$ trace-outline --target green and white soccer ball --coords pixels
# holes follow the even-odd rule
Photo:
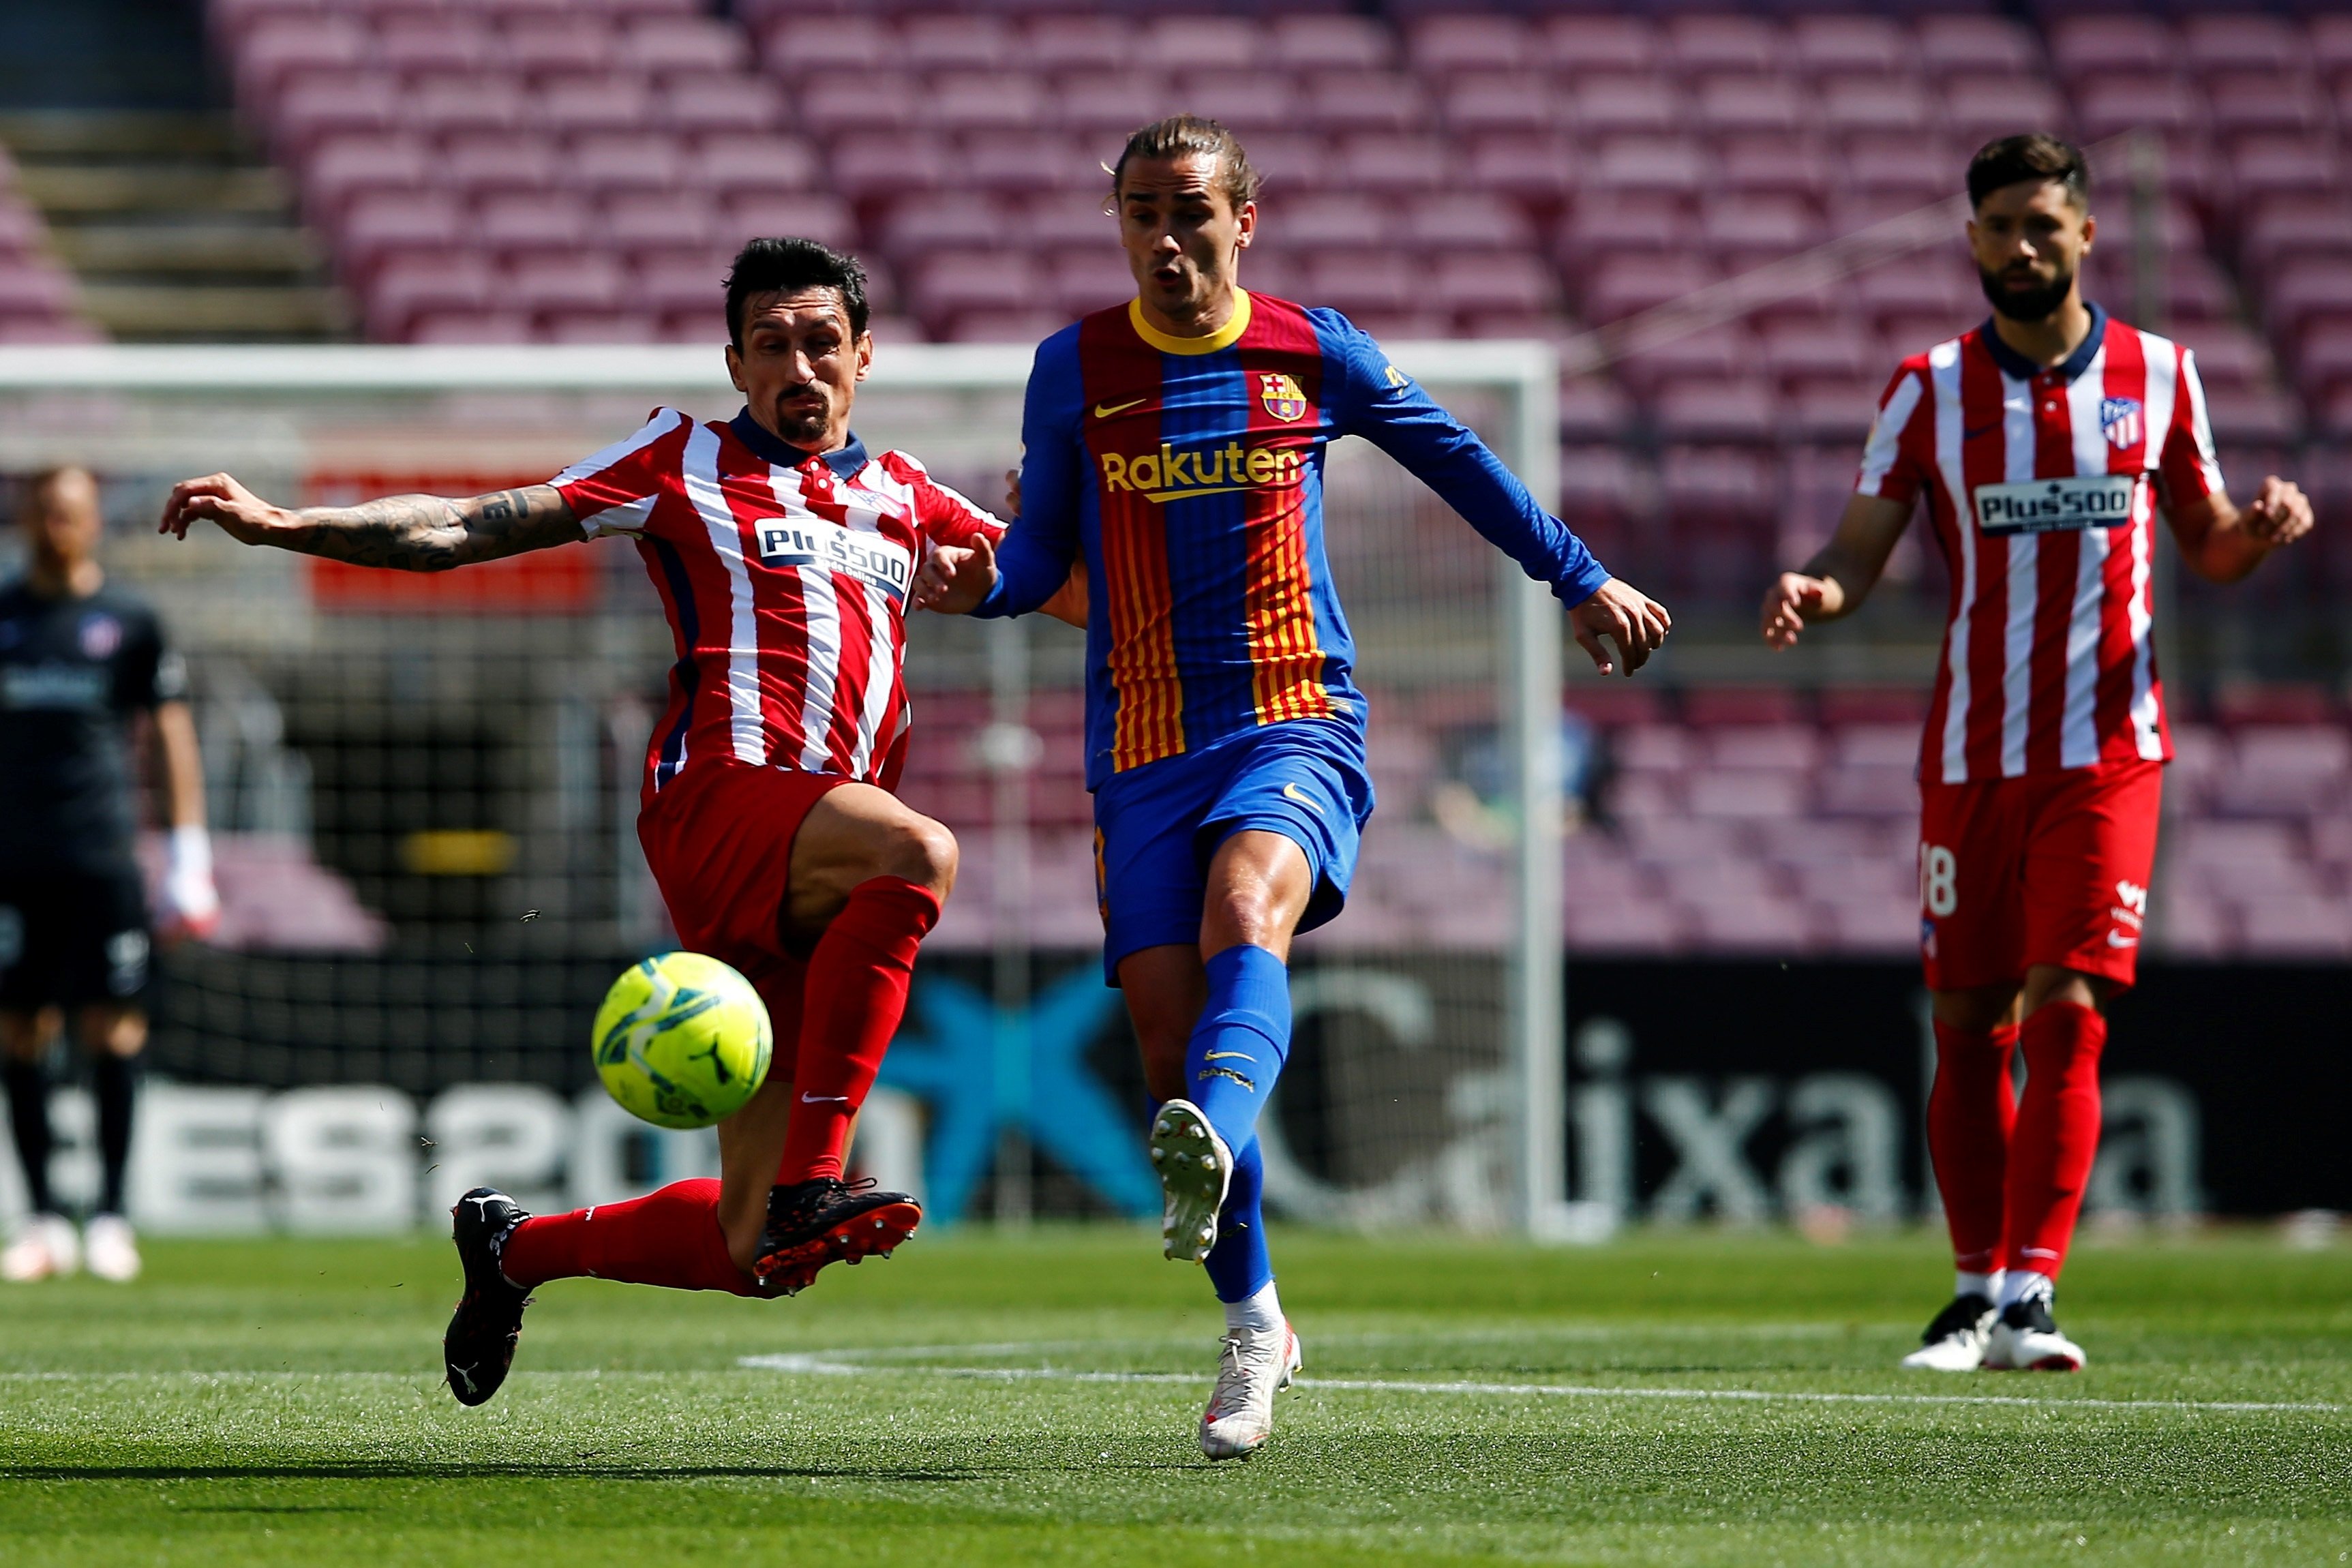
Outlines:
[[[761,1087],[772,1064],[772,1027],[764,1002],[740,973],[717,959],[686,951],[648,957],[624,973],[612,985],[595,1018],[592,1041],[599,1077],[614,1100],[638,1119],[671,1130],[712,1126],[744,1105]]]

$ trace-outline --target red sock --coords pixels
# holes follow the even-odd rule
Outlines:
[[[1937,1187],[1943,1202],[1958,1270],[1981,1274],[2000,1268],[2003,1248],[2005,1177],[2016,1109],[2010,1068],[2018,1036],[2016,1026],[2004,1026],[1990,1032],[1965,1032],[1937,1021],[1934,1026],[1937,1062],[1927,1110],[1927,1135]]]
[[[758,1294],[751,1280],[734,1266],[717,1216],[720,1183],[712,1177],[677,1182],[644,1196],[557,1215],[539,1216],[522,1222],[508,1237],[500,1258],[502,1271],[513,1284],[529,1289],[553,1279],[588,1277],[687,1289],[717,1289],[751,1297]]]
[[[2055,1279],[2063,1266],[2099,1142],[2102,1117],[2097,1068],[2106,1036],[2106,1022],[2096,1010],[2074,1002],[2050,1002],[2038,1008],[2022,1024],[2022,1043],[2028,1076],[2017,1121],[2006,1187],[2007,1268],[2031,1270]]]
[[[894,876],[860,883],[820,940],[809,960],[803,1016],[793,1076],[795,1095],[776,1179],[781,1186],[841,1174],[843,1151],[854,1116],[866,1096],[904,1012],[918,945],[940,917],[940,903],[927,889]]]

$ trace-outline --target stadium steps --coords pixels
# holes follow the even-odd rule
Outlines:
[[[330,280],[323,250],[298,222],[292,188],[239,134],[226,113],[199,111],[53,110],[0,116],[0,136],[17,162],[21,189],[45,215],[57,252],[77,273],[85,310],[121,341],[325,341],[350,337],[350,309]]]

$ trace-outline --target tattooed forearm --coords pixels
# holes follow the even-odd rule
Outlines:
[[[456,502],[422,494],[391,497],[345,508],[310,508],[296,514],[301,530],[286,537],[288,547],[354,564],[413,571],[444,570],[460,563],[460,551],[467,530]]]
[[[583,539],[583,535],[559,491],[549,486],[535,486],[458,500],[423,495],[394,496],[346,508],[308,508],[296,515],[301,527],[284,541],[290,548],[356,564],[418,572],[438,571]]]

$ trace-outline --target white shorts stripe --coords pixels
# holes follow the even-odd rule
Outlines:
[[[768,759],[758,665],[758,620],[739,526],[719,485],[717,468],[719,437],[709,426],[697,425],[687,441],[683,465],[684,486],[726,574],[730,634],[727,675],[731,746],[739,761],[763,766]]]

